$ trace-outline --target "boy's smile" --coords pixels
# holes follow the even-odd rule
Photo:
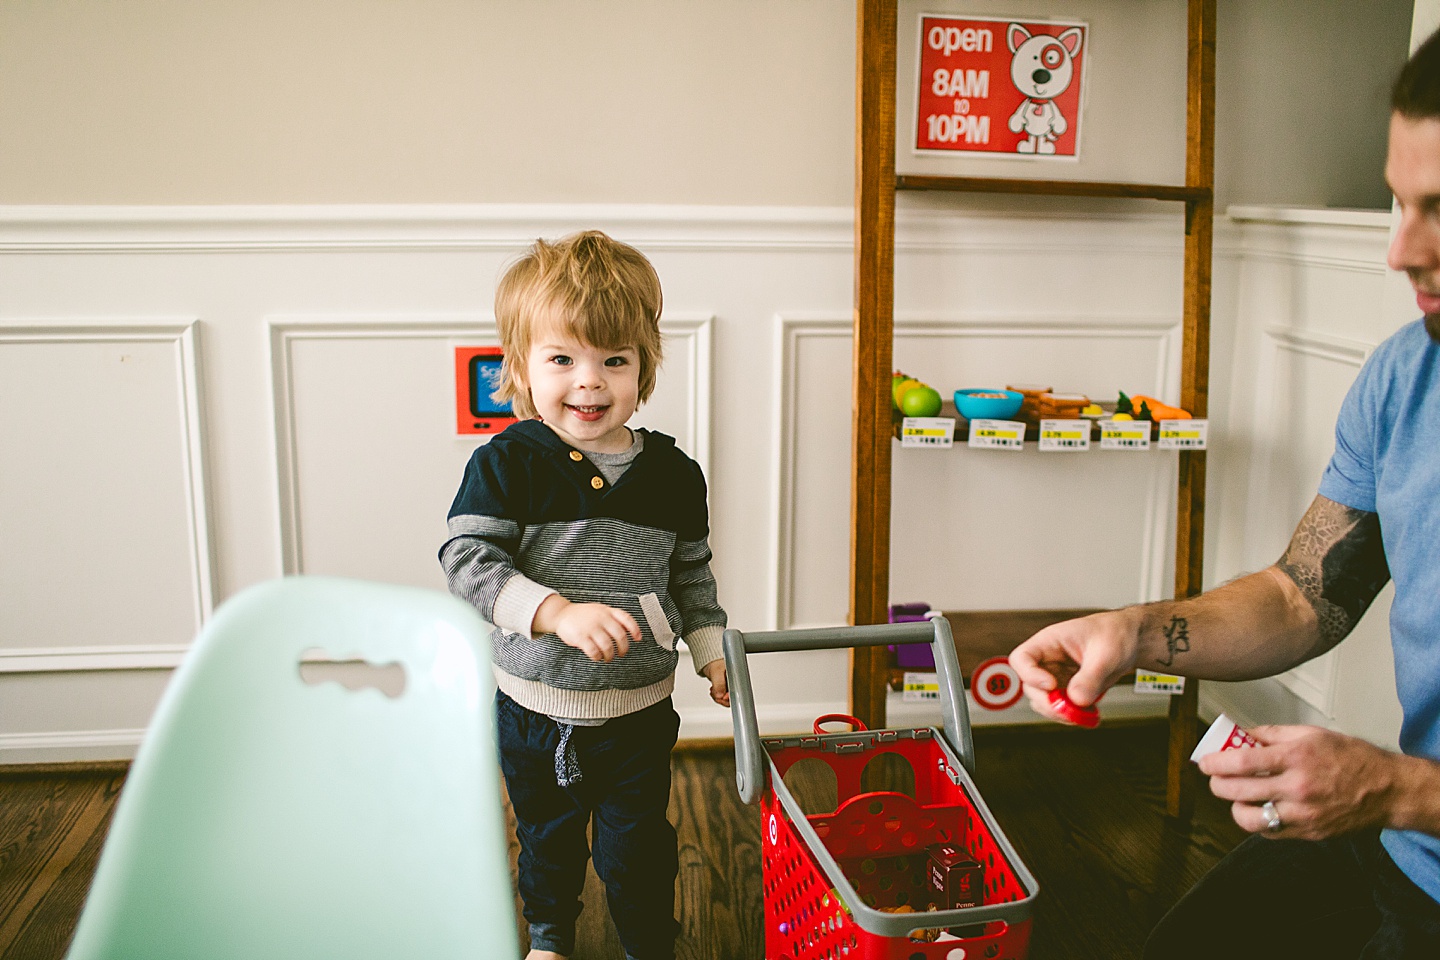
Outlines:
[[[638,406],[639,382],[638,350],[633,346],[602,348],[583,343],[569,333],[551,328],[543,331],[530,350],[526,368],[526,378],[532,402],[540,418],[564,440],[577,448],[599,453],[619,453],[629,449],[633,441],[625,424]]]

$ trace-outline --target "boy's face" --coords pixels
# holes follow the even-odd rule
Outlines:
[[[627,451],[632,441],[625,424],[638,406],[640,362],[635,346],[607,349],[584,344],[554,324],[538,329],[525,368],[532,403],[543,421],[572,446],[593,452],[614,453]]]

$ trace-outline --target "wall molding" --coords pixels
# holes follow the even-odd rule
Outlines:
[[[117,206],[55,205],[0,205],[0,253],[112,253],[356,251],[521,251],[539,234],[557,235],[589,227],[601,228],[649,250],[708,251],[850,251],[853,247],[853,210],[849,207],[727,206],[638,204],[378,204],[370,205]],[[915,207],[896,210],[896,251],[1060,253],[1106,251],[1146,256],[1178,257],[1184,244],[1177,215],[1157,212],[940,209]],[[1380,270],[1391,217],[1388,212],[1235,206],[1216,218],[1216,254],[1358,269],[1369,274]],[[1083,225],[1084,239],[1075,240],[1075,230],[1053,230],[1056,222]]]
[[[293,347],[298,342],[391,339],[461,342],[500,342],[493,317],[476,315],[431,315],[412,318],[362,315],[320,316],[285,315],[268,318],[274,462],[277,511],[280,526],[281,568],[286,576],[305,573],[297,441],[295,425]],[[686,421],[696,448],[691,455],[709,476],[713,385],[713,315],[678,312],[675,316],[661,318],[661,333],[668,339],[667,349],[681,351],[691,363],[694,374],[686,400]]]
[[[625,204],[382,204],[374,205],[122,206],[0,206],[0,253],[264,251],[409,250],[520,251],[532,243],[537,233],[557,235],[587,228],[601,229],[650,250],[741,250],[848,249],[852,241],[853,216],[849,207],[757,207]]]
[[[1358,273],[1374,276],[1387,273],[1385,262],[1392,217],[1388,211],[1317,210],[1259,207],[1231,207],[1227,214],[1235,232],[1232,242],[1245,262],[1266,263]]]
[[[120,206],[0,205],[0,253],[110,253],[372,251],[522,251],[540,234],[552,236],[589,228],[599,228],[649,251],[732,252],[846,252],[853,249],[853,210],[849,207],[723,206],[639,204],[380,204],[372,205]],[[1135,256],[1179,257],[1184,242],[1178,215],[1124,211],[1007,211],[911,208],[896,211],[896,249],[903,252],[984,250],[1023,254],[1110,251]],[[1084,226],[1082,239],[1071,229],[1054,230],[1056,221]]]
[[[195,623],[203,625],[213,613],[215,599],[214,556],[205,453],[204,418],[200,384],[199,321],[195,319],[147,319],[107,318],[0,322],[0,344],[48,343],[61,344],[157,342],[172,345],[179,392],[177,399],[185,475],[183,484],[191,567],[191,604]],[[114,646],[110,647],[48,647],[0,649],[0,674],[58,672],[81,670],[150,669],[175,666],[185,646]]]
[[[706,478],[711,476],[711,444],[712,440],[714,336],[715,319],[713,315],[678,312],[673,316],[663,316],[660,325],[661,331],[666,340],[666,354],[673,355],[677,350],[686,357],[693,375],[686,399],[686,423],[691,441],[688,453],[700,466]]]
[[[13,648],[0,653],[0,674],[172,669],[178,667],[188,649],[189,645],[112,645],[106,646]]]
[[[0,734],[0,763],[46,763],[119,759],[133,759],[145,734],[145,729],[117,729]]]
[[[775,400],[771,518],[774,537],[769,559],[772,589],[773,630],[807,625],[793,623],[796,496],[795,469],[800,405],[796,392],[800,344],[807,339],[851,339],[852,319],[834,314],[794,314],[775,317],[776,344],[772,383]],[[1167,394],[1176,376],[1178,318],[1153,316],[1120,317],[1108,316],[1076,317],[1058,324],[1052,315],[975,315],[958,317],[896,317],[894,338],[944,338],[1087,339],[1124,336],[1154,340],[1157,360],[1156,380],[1160,394]],[[1137,600],[1150,600],[1170,596],[1173,578],[1165,565],[1169,550],[1174,479],[1162,473],[1147,491],[1145,507],[1146,534],[1141,545],[1141,578],[1137,586]]]

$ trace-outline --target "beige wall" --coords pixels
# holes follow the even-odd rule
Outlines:
[[[536,0],[0,0],[0,203],[98,203],[611,202],[769,204],[847,204],[852,151],[854,14],[852,4],[825,0],[709,0],[705,2]]]
[[[1408,54],[1412,4],[1407,0],[1220,0],[1217,18],[1216,189],[1222,204],[1260,203],[1390,209],[1390,194],[1382,179],[1387,138],[1389,87]]]
[[[853,173],[854,3],[846,0],[35,0],[0,0],[0,204],[162,204],[526,202],[850,205]],[[1220,0],[1217,111],[1217,183],[1221,202],[1387,207],[1383,180],[1385,86],[1405,51],[1412,5],[1405,0]],[[1097,85],[1169,97],[1182,75],[1176,36],[1146,48],[1143,41],[1183,15],[1182,0],[1099,0],[1041,5],[1000,0],[934,0],[928,8],[1089,17],[1094,24]],[[1163,143],[1140,144],[1138,169],[1112,163],[1118,175],[1178,168],[1180,115],[1144,102],[1117,112],[1109,95],[1094,104],[1096,136],[1110,123],[1155,114]],[[902,45],[913,21],[903,3]]]

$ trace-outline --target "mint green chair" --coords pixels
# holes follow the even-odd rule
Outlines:
[[[223,605],[202,632],[167,688],[128,776],[68,960],[258,960],[514,958],[519,956],[490,699],[487,695],[488,627],[471,607],[440,592],[340,579],[295,577],[251,587]],[[370,686],[351,690],[334,681],[308,685],[299,674],[301,656],[318,648],[337,660],[359,658],[373,665],[398,664],[404,671],[404,692],[393,698]]]

